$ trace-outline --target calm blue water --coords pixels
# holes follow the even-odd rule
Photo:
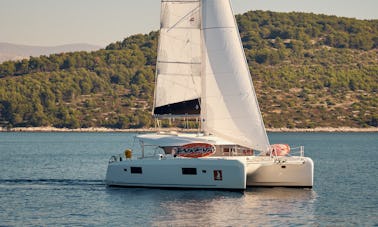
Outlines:
[[[315,163],[315,185],[313,189],[269,188],[250,188],[245,193],[222,191],[142,189],[137,188],[115,189],[106,187],[103,182],[109,157],[113,154],[120,153],[133,142],[133,133],[0,133],[0,226],[188,226],[313,226],[378,226],[378,133],[270,133],[269,137],[272,143],[286,142],[293,146],[304,145],[306,155],[312,157]]]

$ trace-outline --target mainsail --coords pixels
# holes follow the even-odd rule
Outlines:
[[[158,51],[157,70],[154,104],[154,115],[196,115],[201,114],[202,128],[206,134],[212,134],[241,145],[265,152],[269,147],[269,143],[261,115],[238,31],[229,0],[162,0],[160,39]]]
[[[200,1],[186,0],[163,0],[161,3],[161,23],[158,53],[156,82],[154,102],[154,115],[200,115],[201,80],[201,33],[200,10]]]

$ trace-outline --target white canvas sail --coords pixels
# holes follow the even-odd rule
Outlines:
[[[269,147],[269,143],[253,86],[248,66],[246,60],[231,6],[229,0],[202,0],[202,19],[203,39],[204,43],[203,50],[203,56],[204,60],[203,69],[203,78],[202,82],[204,86],[202,90],[201,116],[204,131],[229,140],[241,145],[262,151],[266,151]]]
[[[269,143],[261,115],[236,24],[229,0],[161,0],[161,24],[157,65],[157,73],[154,102],[154,115],[173,115],[198,114],[201,110],[202,126],[204,131],[226,139],[241,145],[263,151],[268,149]]]
[[[195,113],[199,114],[199,99],[201,95],[201,79],[200,75],[201,65],[201,43],[200,1],[188,0],[163,0],[161,3],[161,24],[157,64],[157,73],[154,102],[154,114],[158,115],[171,114],[177,115],[178,114]]]

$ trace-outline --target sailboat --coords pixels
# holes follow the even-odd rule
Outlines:
[[[297,156],[287,154],[290,148],[284,145],[270,145],[263,121],[231,5],[229,0],[161,0],[161,15],[153,114],[156,119],[173,118],[198,118],[200,123],[200,130],[196,133],[161,132],[139,135],[135,138],[141,143],[140,157],[133,157],[134,152],[127,150],[122,154],[112,156],[109,162],[105,181],[108,186],[142,187],[230,189],[243,190],[249,186],[277,186],[312,187],[314,164],[310,157],[305,157],[303,147],[301,147]],[[145,151],[153,149],[153,153]]]

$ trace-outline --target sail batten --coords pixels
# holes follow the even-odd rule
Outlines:
[[[180,64],[202,64],[199,62],[185,62],[171,61],[159,61],[159,63],[165,63]]]
[[[218,29],[234,29],[234,27],[205,27],[207,28],[203,28],[203,30]]]

